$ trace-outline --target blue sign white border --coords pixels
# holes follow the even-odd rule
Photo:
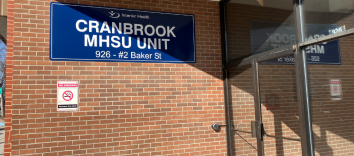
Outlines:
[[[50,55],[49,56],[50,60],[55,61],[82,61],[101,62],[136,62],[136,63],[145,61],[149,63],[196,63],[196,52],[195,23],[194,15],[192,14],[182,14],[178,13],[164,12],[151,11],[132,9],[126,9],[110,7],[98,6],[77,4],[73,4],[56,2],[51,2],[50,9],[50,47],[49,51]],[[192,16],[193,18],[193,33],[194,53],[194,60],[192,61],[161,61],[151,62],[151,60],[139,60],[139,61],[120,59],[107,59],[101,60],[87,59],[83,59],[63,58],[53,58],[52,53],[52,40],[53,34],[52,30],[53,12],[53,5],[64,5],[71,6],[84,7],[88,7],[115,10],[133,11],[146,12],[150,13],[167,14],[173,15]]]

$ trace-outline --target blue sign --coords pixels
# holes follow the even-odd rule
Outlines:
[[[165,63],[196,63],[195,33],[194,15],[190,14],[186,14],[146,11],[105,7],[52,2],[50,11],[50,59],[54,61],[93,61],[116,62],[142,62]]]
[[[251,21],[251,52],[254,54],[259,53],[292,44],[296,43],[295,31],[295,27],[294,25],[275,23],[269,22]],[[341,58],[340,51],[339,40],[332,40],[334,41],[326,42],[320,44],[309,46],[305,49],[308,57],[308,64],[341,64]],[[305,40],[310,40],[325,36],[332,33],[339,28],[336,24],[307,24],[307,32],[308,36]],[[264,64],[294,64],[295,60],[293,55],[289,56],[281,57],[271,60],[261,63]]]

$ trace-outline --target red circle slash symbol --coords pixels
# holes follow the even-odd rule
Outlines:
[[[333,88],[333,92],[336,93],[338,93],[338,89],[339,91],[338,86],[334,86]]]
[[[69,101],[73,99],[73,93],[70,91],[65,91],[62,96],[65,101]]]

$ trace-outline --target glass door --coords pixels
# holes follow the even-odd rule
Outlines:
[[[354,86],[354,37],[352,32],[354,31],[354,0],[331,0],[327,3],[314,1],[304,1],[305,13],[305,24],[312,25],[311,29],[307,28],[307,41],[313,41],[321,37],[328,37],[327,41],[304,47],[308,54],[308,70],[310,90],[311,106],[312,122],[315,151],[315,155],[342,156],[354,155]],[[318,8],[313,6],[324,5],[328,7]],[[332,39],[338,35],[343,35],[345,35]]]
[[[230,136],[231,140],[233,155],[287,155],[290,153],[296,155],[301,154],[301,143],[299,133],[299,122],[297,102],[297,96],[295,66],[293,53],[296,40],[293,6],[293,0],[280,1],[276,2],[264,1],[261,3],[254,1],[232,0],[227,3],[225,8],[226,20],[228,64],[225,68],[231,67],[228,71],[228,109],[230,116],[230,121],[232,132]]]
[[[353,67],[354,21],[354,2],[350,0],[344,0],[336,1],[332,0],[318,1],[288,0],[257,1],[239,0],[224,1],[221,8],[222,26],[223,52],[225,100],[226,122],[230,130],[228,134],[228,156],[235,155],[304,155],[310,156],[321,155],[353,155],[353,140],[352,121],[353,111],[352,107],[353,99]]]

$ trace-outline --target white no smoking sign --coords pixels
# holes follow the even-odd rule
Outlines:
[[[60,111],[77,111],[78,109],[78,81],[58,81],[57,84],[57,110]]]
[[[342,99],[342,95],[341,80],[337,79],[331,79],[330,81],[330,85],[331,99],[334,100],[340,100]]]

